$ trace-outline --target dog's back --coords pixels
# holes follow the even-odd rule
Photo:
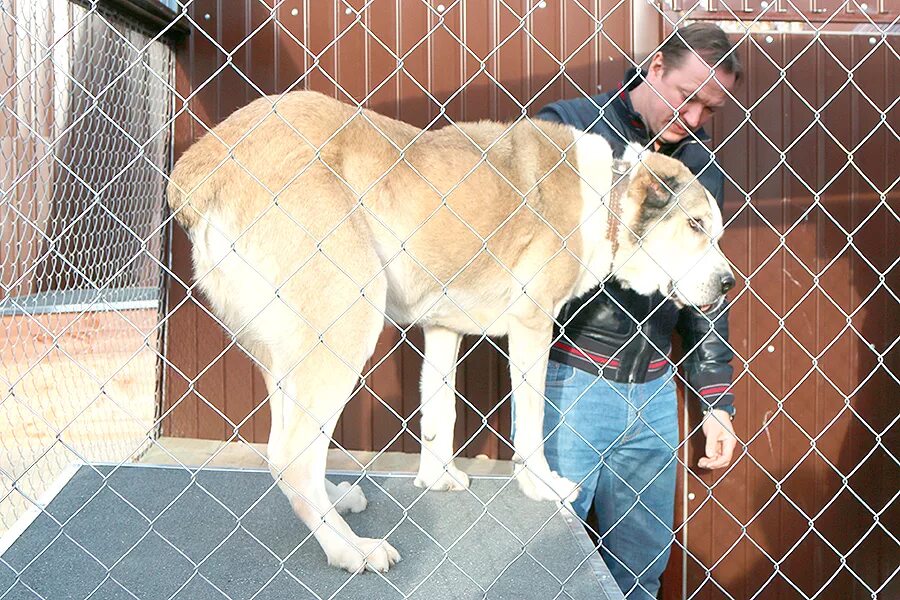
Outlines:
[[[305,255],[302,238],[308,236],[319,242],[352,213],[359,243],[375,250],[389,280],[388,314],[406,323],[422,314],[449,282],[456,295],[449,307],[463,303],[472,311],[497,305],[470,326],[475,330],[495,320],[502,307],[508,306],[508,290],[525,253],[536,249],[539,230],[552,245],[577,227],[577,209],[556,213],[536,188],[548,169],[559,162],[559,149],[571,143],[572,133],[560,125],[523,123],[513,126],[491,122],[465,123],[427,132],[367,110],[360,110],[320,94],[306,91],[284,95],[273,107],[273,97],[262,98],[235,112],[186,151],[173,170],[167,196],[177,219],[194,238],[210,215],[219,215],[216,230],[229,226],[233,241],[240,238],[247,259],[261,248],[245,239],[245,228],[264,225],[269,232],[264,244],[283,239],[291,244],[272,253]],[[261,257],[254,269],[274,283],[299,266],[286,257],[281,268],[266,273],[268,262]],[[554,180],[577,177],[568,165],[562,164],[541,183],[546,194]],[[223,240],[214,256],[199,256],[198,266],[214,267],[228,246]],[[332,257],[343,268],[352,269],[356,252],[349,248]],[[553,254],[553,248],[540,248],[542,255]],[[528,194],[529,207],[523,207],[523,195]],[[488,288],[477,282],[494,281]],[[273,213],[283,216],[276,224]]]
[[[270,199],[319,159],[333,169],[341,169],[345,146],[373,123],[383,134],[380,140],[371,140],[364,152],[370,156],[385,155],[393,146],[406,146],[418,132],[416,128],[367,110],[364,118],[356,116],[359,110],[316,92],[302,91],[287,94],[282,97],[272,96],[263,97],[237,110],[191,146],[177,162],[171,174],[168,189],[168,201],[178,221],[189,231],[222,190],[236,178],[256,187],[261,192],[269,192]]]

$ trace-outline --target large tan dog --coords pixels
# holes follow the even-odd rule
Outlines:
[[[509,336],[510,368],[515,400],[516,476],[523,492],[534,499],[565,501],[577,493],[577,485],[552,473],[543,455],[544,382],[554,317],[565,302],[588,291],[613,272],[639,293],[670,292],[681,302],[707,306],[720,299],[730,268],[716,245],[723,225],[716,203],[680,162],[655,154],[631,158],[631,174],[620,178],[609,146],[602,138],[547,122],[469,123],[428,132],[311,92],[295,92],[278,99],[265,97],[235,112],[185,152],[172,173],[168,194],[171,208],[192,239],[196,281],[209,300],[213,311],[262,366],[270,395],[272,422],[268,450],[272,473],[333,564],[353,572],[365,568],[385,571],[401,557],[387,541],[357,537],[338,512],[364,509],[365,499],[358,487],[338,487],[325,480],[326,453],[338,416],[354,389],[385,323],[422,325],[427,346],[421,381],[421,461],[416,485],[439,489],[465,489],[469,479],[453,465],[454,385],[457,354],[462,334]]]

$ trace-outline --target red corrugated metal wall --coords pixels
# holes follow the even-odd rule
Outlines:
[[[897,114],[887,110],[900,94],[896,35],[888,47],[870,34],[826,35],[759,33],[740,43],[748,77],[735,96],[751,114],[732,106],[714,122],[712,133],[723,168],[732,180],[727,186],[725,217],[732,220],[722,241],[725,252],[747,279],[731,312],[731,342],[734,347],[738,416],[734,425],[747,450],[730,472],[692,469],[680,480],[679,534],[688,550],[676,544],[667,574],[666,598],[772,598],[820,597],[843,598],[898,597],[899,586],[878,590],[897,566],[896,546],[884,529],[897,531],[897,518],[887,510],[898,488],[897,435],[889,427],[897,415],[897,301],[897,220]],[[694,466],[704,450],[699,433],[686,448],[687,462]]]
[[[897,565],[885,527],[897,530],[896,514],[887,510],[897,489],[896,434],[889,429],[897,413],[897,274],[897,193],[898,119],[891,107],[900,93],[896,36],[824,35],[761,33],[740,42],[749,77],[736,95],[751,114],[732,106],[712,126],[722,163],[730,178],[725,214],[730,222],[723,246],[741,273],[731,320],[739,415],[734,424],[747,450],[729,473],[685,469],[679,482],[679,532],[664,590],[667,598],[795,598],[821,591],[821,598],[870,598]],[[210,126],[259,95],[305,87],[362,101],[379,112],[422,126],[442,127],[447,120],[511,119],[553,100],[616,85],[635,44],[631,3],[552,1],[519,24],[529,5],[526,1],[448,3],[443,19],[420,2],[374,0],[358,17],[341,2],[285,2],[277,8],[278,28],[261,2],[195,1],[190,14],[201,27],[180,50],[176,84],[191,108],[176,120],[176,156]],[[211,318],[184,293],[190,278],[190,248],[180,229],[173,236],[172,263],[180,279],[170,286],[168,336],[164,434],[215,439],[266,441],[269,410],[258,406],[266,391],[258,373]],[[403,428],[417,431],[417,419],[404,423],[417,407],[421,336],[415,329],[404,342],[398,332],[385,330],[372,361],[371,390],[351,398],[337,431],[338,442],[348,448],[418,451],[418,444]],[[458,389],[475,408],[460,406],[457,441],[476,435],[463,454],[509,457],[508,446],[490,431],[481,431],[483,413],[492,429],[509,436],[508,403],[492,408],[510,389],[503,362],[487,341],[468,352],[460,370]],[[682,454],[694,465],[703,448],[695,435]],[[587,12],[603,19],[602,33],[596,33]],[[570,56],[563,81],[555,59]],[[641,29],[640,47],[657,32]],[[388,50],[404,56],[402,73]]]
[[[419,1],[379,0],[372,2],[284,2],[276,11],[280,26],[268,21],[270,11],[259,2],[222,2],[199,0],[192,4],[191,16],[204,30],[194,32],[179,53],[177,83],[180,94],[192,94],[188,112],[176,120],[176,156],[207,129],[261,94],[308,87],[347,100],[348,96],[379,112],[421,126],[442,127],[450,120],[513,119],[521,115],[524,104],[530,115],[549,101],[616,85],[627,65],[622,53],[631,53],[631,7],[609,1],[553,3],[529,13],[527,1],[450,3],[442,16]],[[183,304],[186,289],[178,281],[170,287],[170,307],[179,307],[170,317],[168,357],[177,368],[167,370],[164,434],[223,440],[235,432],[222,415],[241,425],[240,436],[247,440],[266,441],[268,408],[252,413],[266,393],[262,379],[238,349],[230,348],[220,357],[230,340],[208,315],[191,301]],[[397,435],[418,404],[419,353],[404,343],[376,368],[367,382],[378,398],[365,390],[351,399],[336,432],[337,441],[348,448],[417,451],[417,443],[411,435]],[[472,350],[459,369],[460,390],[487,419],[492,428],[509,434],[509,403],[492,412],[495,401],[509,391],[505,366],[487,341]],[[187,283],[190,277],[190,247],[179,229],[173,238],[173,270]],[[465,454],[511,455],[507,446],[487,431],[471,442]],[[466,439],[481,428],[482,417],[470,409],[459,413],[458,439]],[[386,329],[371,363],[375,365],[398,344],[401,334]],[[603,35],[592,35],[594,22],[588,15],[603,19]],[[422,348],[420,331],[409,334],[409,344]],[[560,77],[559,62],[566,57],[566,78]],[[347,6],[366,7],[359,18]],[[401,73],[393,54],[404,57]],[[416,418],[407,425],[417,431]]]

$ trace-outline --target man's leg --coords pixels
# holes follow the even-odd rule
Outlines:
[[[630,426],[626,434],[608,453],[598,481],[595,504],[602,538],[601,553],[611,572],[628,600],[655,599],[668,558],[673,536],[672,528],[674,512],[676,465],[675,452],[678,442],[677,404],[674,384],[665,377],[652,382],[622,387],[629,399],[628,405]]]
[[[584,521],[594,500],[600,469],[602,455],[624,430],[627,415],[626,404],[608,382],[591,374],[551,360],[548,369],[545,392],[547,399],[544,417],[545,454],[551,469],[561,476],[581,485],[581,492],[572,505],[577,515]]]

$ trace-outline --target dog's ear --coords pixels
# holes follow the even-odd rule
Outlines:
[[[678,183],[676,177],[666,176],[661,177],[654,175],[652,172],[648,174],[648,183],[645,192],[645,201],[648,206],[655,208],[664,208],[670,204],[676,197],[676,191]]]

